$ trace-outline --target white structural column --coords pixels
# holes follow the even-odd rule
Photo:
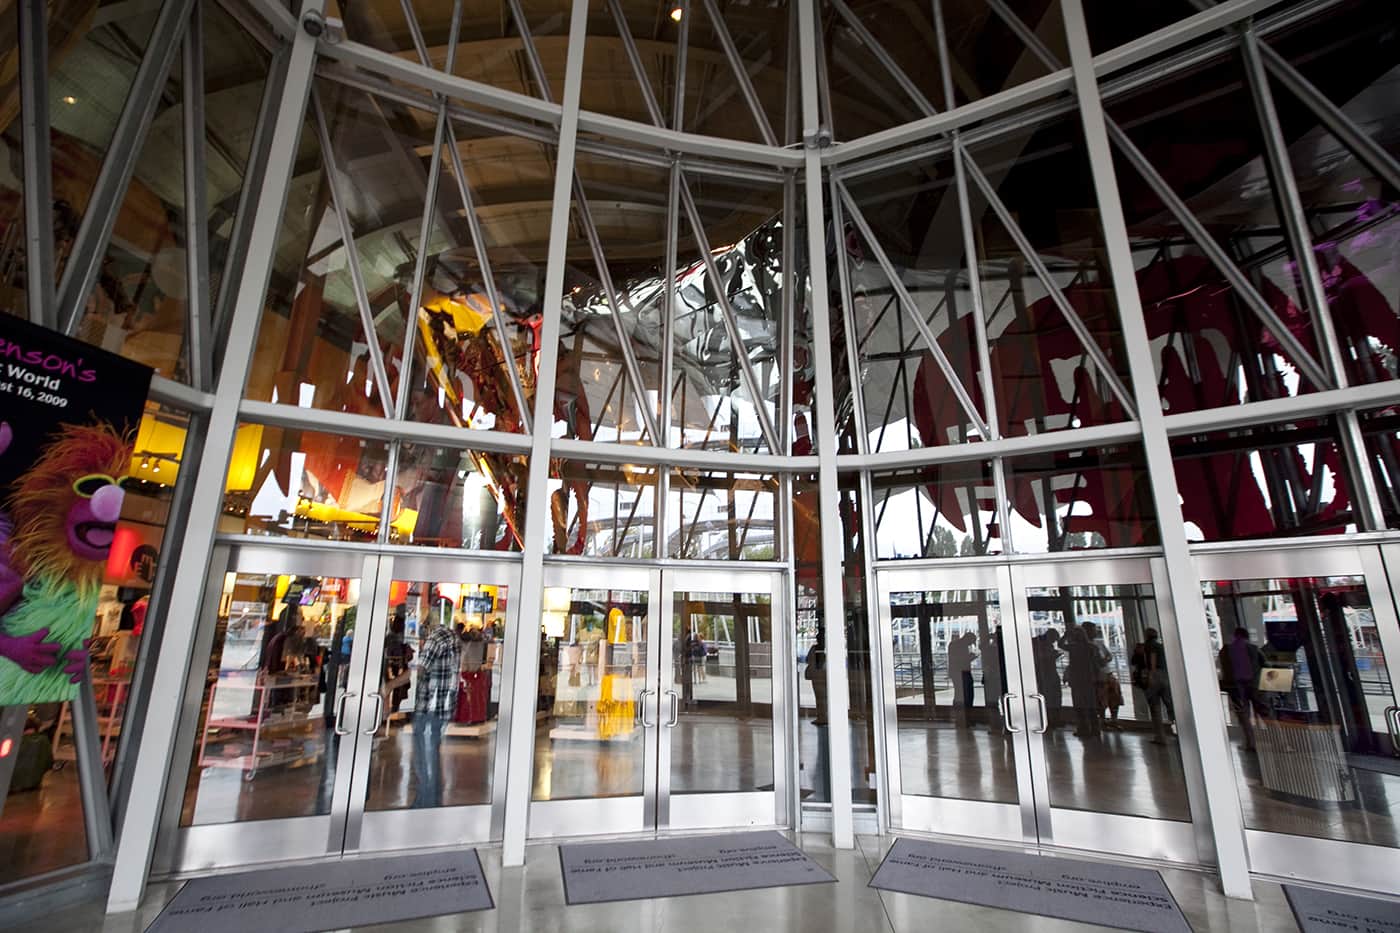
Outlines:
[[[282,94],[271,129],[275,136],[269,156],[270,170],[259,193],[248,253],[233,312],[229,337],[197,474],[176,577],[173,584],[151,692],[157,699],[182,697],[191,659],[190,652],[201,617],[201,603],[223,499],[226,473],[238,421],[238,411],[252,356],[299,140],[316,54],[316,41],[299,29],[294,39]],[[178,726],[172,705],[152,710],[144,729],[131,780],[131,790],[122,823],[107,905],[108,912],[132,911],[139,905],[149,872]],[[304,0],[300,14],[322,10],[325,0]]]
[[[574,0],[570,23],[548,250],[528,480],[520,595],[517,604],[517,628],[507,640],[512,688],[511,715],[508,725],[508,760],[502,858],[505,866],[523,866],[533,777],[537,668],[540,643],[538,633],[543,587],[543,560],[551,518],[550,496],[548,491],[551,436],[564,288],[564,274],[571,207],[588,0]]]
[[[1189,704],[1206,784],[1211,828],[1222,887],[1228,897],[1252,899],[1241,806],[1219,701],[1213,648],[1205,622],[1205,602],[1187,543],[1168,435],[1158,397],[1157,381],[1114,168],[1102,103],[1094,73],[1081,0],[1062,0],[1073,76],[1105,238],[1109,265],[1120,316],[1133,391],[1138,401],[1142,438],[1183,658]]]
[[[799,34],[804,148],[805,158],[804,181],[812,337],[821,552],[822,615],[825,634],[827,695],[827,729],[833,845],[838,848],[854,848],[849,727],[849,697],[843,591],[843,548],[836,461],[837,441],[830,329],[820,142],[826,137],[821,132],[816,60],[817,26],[815,0],[799,0]]]

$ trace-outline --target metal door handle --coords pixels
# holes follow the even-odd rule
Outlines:
[[[648,696],[655,692],[647,687],[638,692],[638,714],[643,728],[655,728],[656,722],[648,722],[646,715],[646,702]]]
[[[382,693],[376,692],[371,695],[376,702],[376,706],[373,724],[369,729],[363,730],[361,734],[369,736],[373,736],[377,731],[381,724],[382,716],[384,708],[384,699]]]
[[[341,694],[336,703],[335,712],[335,734],[340,736],[349,735],[351,730],[341,728],[344,720],[346,701],[358,695],[354,693],[347,692]]]
[[[1035,700],[1039,708],[1039,728],[1033,730],[1035,734],[1045,734],[1048,727],[1048,717],[1047,706],[1044,696],[1038,693],[1029,695],[1029,698]]]
[[[999,702],[999,709],[1001,710],[1005,727],[1008,732],[1015,734],[1020,734],[1024,730],[1014,726],[1010,710],[1011,700],[1019,700],[1019,695],[1007,693],[1003,694]]]
[[[1398,754],[1400,751],[1400,706],[1392,706],[1386,708],[1384,714],[1392,744]]]
[[[670,699],[671,713],[669,721],[666,724],[667,728],[673,728],[678,726],[680,705],[679,697],[674,690],[667,690],[666,692]]]

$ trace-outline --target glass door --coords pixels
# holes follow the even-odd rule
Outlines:
[[[663,572],[665,622],[660,691],[662,716],[658,767],[657,826],[678,829],[782,824],[788,808],[787,781],[780,777],[790,756],[783,714],[786,678],[774,676],[775,663],[791,656],[789,625],[784,624],[782,576],[771,573],[684,569]]]
[[[883,570],[878,573],[891,824],[902,829],[1139,854],[1185,861],[1198,860],[1186,790],[1189,785],[1174,721],[1177,707],[1171,684],[1183,682],[1173,628],[1159,617],[1148,560],[1078,561],[1027,565]]]
[[[507,616],[517,588],[518,564],[512,561],[385,556],[380,561],[366,660],[366,687],[359,701],[351,800],[344,844],[345,850],[378,850],[479,843],[502,837],[506,756],[501,746],[502,698],[511,695],[503,661],[507,638]]]
[[[191,751],[175,818],[161,862],[180,872],[373,850],[483,842],[501,836],[504,756],[496,754],[501,697],[510,695],[500,676],[509,600],[519,573],[515,562],[327,553],[300,548],[219,547],[206,598],[203,611],[210,619],[187,699],[181,740]]]
[[[782,577],[769,571],[546,567],[529,834],[533,837],[643,832],[651,829],[781,825],[788,803],[784,764],[790,756],[783,718],[785,679],[774,676],[774,662],[791,656],[782,614]]]
[[[1160,562],[1138,559],[1079,560],[1018,565],[1008,569],[1021,676],[1009,689],[1021,694],[1027,743],[1037,841],[1044,844],[1194,863],[1202,862],[1193,830],[1189,793],[1198,773],[1182,755],[1194,753],[1194,743],[1183,743],[1179,731],[1187,725],[1184,669],[1173,618],[1159,609],[1153,575],[1162,572]]]
[[[201,610],[205,618],[193,658],[178,748],[186,750],[185,768],[172,777],[161,863],[178,872],[320,856],[341,851],[349,806],[350,776],[370,637],[359,620],[372,604],[380,570],[378,557],[355,552],[327,553],[297,548],[218,546]]]
[[[1229,739],[1229,755],[1241,800],[1252,871],[1305,878],[1342,885],[1389,889],[1400,874],[1400,724],[1396,720],[1396,664],[1400,654],[1400,637],[1391,582],[1400,566],[1400,545],[1210,555],[1197,557],[1207,608],[1206,623],[1215,648],[1221,712]]]

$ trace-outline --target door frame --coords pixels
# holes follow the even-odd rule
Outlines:
[[[882,721],[885,731],[884,791],[888,829],[998,839],[1015,845],[1107,851],[1192,864],[1211,862],[1204,792],[1204,780],[1189,729],[1189,699],[1180,688],[1173,694],[1192,821],[1186,822],[1050,807],[1043,718],[1036,685],[1027,590],[1039,587],[1147,584],[1153,587],[1158,628],[1163,632],[1171,682],[1186,683],[1177,627],[1161,558],[1068,555],[1062,559],[911,566],[886,563],[875,566],[880,661],[884,677]],[[901,591],[991,590],[997,594],[1001,625],[1012,637],[1002,639],[1007,673],[1006,719],[1013,730],[1017,803],[903,794],[890,595]]]
[[[793,653],[792,635],[780,621],[786,619],[788,575],[785,570],[728,563],[711,567],[647,565],[586,565],[571,561],[545,562],[542,586],[637,591],[648,593],[646,684],[638,695],[637,713],[643,732],[642,794],[630,796],[533,800],[533,763],[539,720],[527,749],[516,753],[530,756],[532,777],[527,815],[527,840],[596,835],[621,835],[747,826],[784,826],[790,823],[793,797],[791,760],[796,753],[787,720],[794,686],[779,663]],[[772,675],[773,791],[671,795],[669,728],[666,724],[675,695],[672,632],[674,621],[674,592],[708,588],[716,592],[767,593],[770,597],[774,661]]]
[[[1244,580],[1301,577],[1361,576],[1365,581],[1394,697],[1400,699],[1400,618],[1396,607],[1397,591],[1386,566],[1400,572],[1400,543],[1345,544],[1244,551],[1215,551],[1193,555],[1199,580]],[[1376,890],[1391,890],[1400,874],[1400,848],[1244,828],[1250,871],[1260,874]],[[1218,694],[1222,719],[1226,714],[1228,699]],[[1236,773],[1233,763],[1225,763],[1230,773]],[[1238,786],[1221,792],[1240,792]]]
[[[372,739],[364,729],[382,706],[371,698],[379,694],[366,680],[370,671],[379,671],[388,616],[388,588],[396,573],[411,573],[415,579],[463,577],[467,582],[498,583],[519,589],[520,559],[393,552],[358,547],[335,550],[331,541],[322,546],[269,542],[219,541],[214,547],[191,655],[170,764],[152,875],[193,874],[217,869],[300,860],[339,858],[357,852],[499,840],[504,821],[505,747],[498,739],[494,761],[491,806],[444,808],[465,819],[442,820],[441,810],[366,811],[364,807]],[[199,731],[209,663],[225,580],[228,573],[325,576],[360,580],[357,620],[363,619],[366,636],[353,639],[339,728],[343,739],[338,746],[330,812],[313,816],[180,826],[180,818]],[[507,735],[510,691],[503,683],[497,737]],[[517,630],[518,597],[508,590],[506,637]]]

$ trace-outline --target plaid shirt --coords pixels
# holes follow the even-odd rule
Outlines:
[[[439,625],[428,636],[418,657],[419,665],[415,705],[416,712],[431,713],[441,716],[451,716],[455,710],[460,666],[460,648],[458,638],[451,628]]]

